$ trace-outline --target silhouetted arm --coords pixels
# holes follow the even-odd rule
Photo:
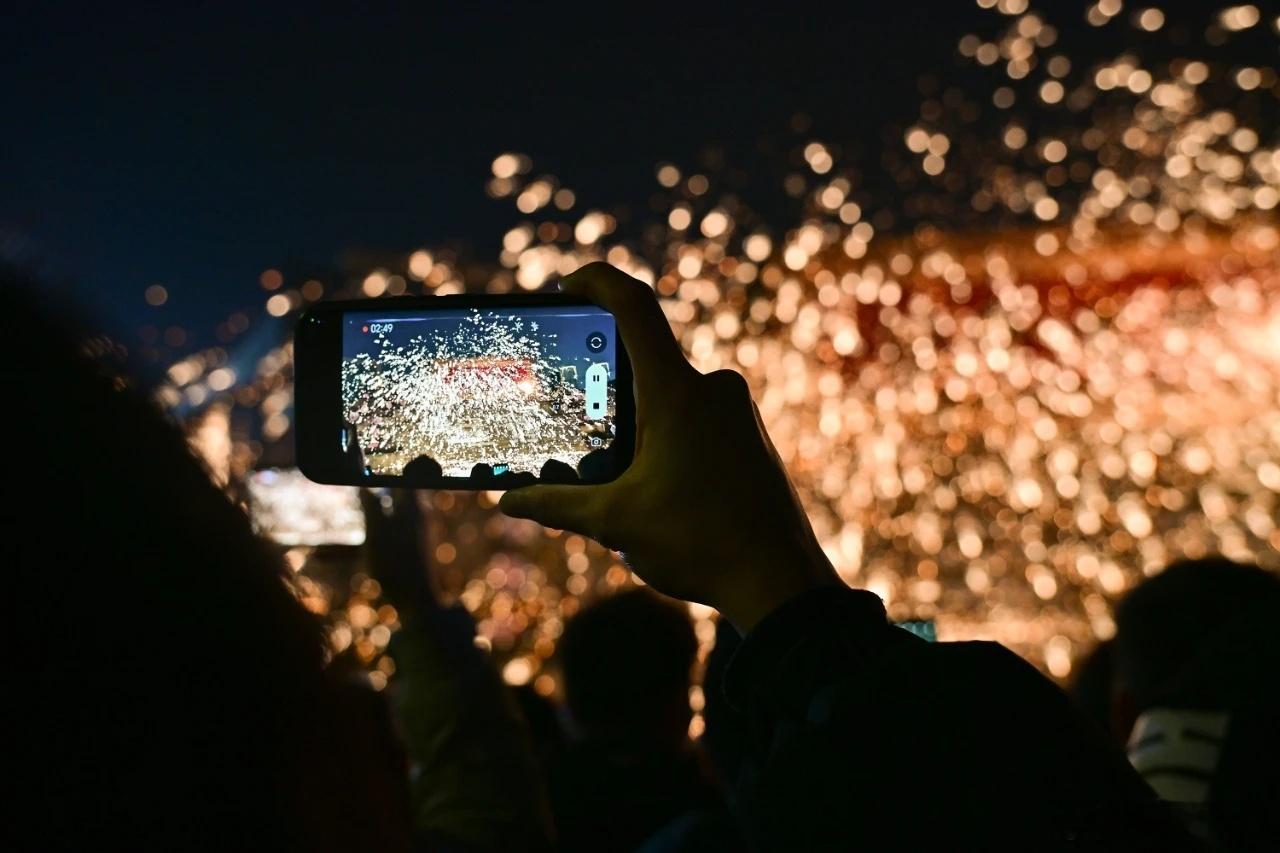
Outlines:
[[[398,613],[402,625],[392,639],[390,653],[397,666],[390,690],[411,765],[411,809],[416,835],[424,848],[475,851],[544,850],[551,848],[551,828],[545,788],[520,714],[488,655],[475,645],[475,624],[463,606],[442,606],[431,581],[418,509],[412,493],[397,495],[388,513],[379,502],[366,494],[367,545],[372,569]]]
[[[412,767],[411,790],[412,817],[418,836],[429,843],[444,840],[475,851],[541,850],[550,848],[551,829],[544,785],[517,708],[487,654],[474,645],[474,623],[464,607],[435,608],[427,618],[411,615],[392,640],[391,653],[396,664],[395,706]]]

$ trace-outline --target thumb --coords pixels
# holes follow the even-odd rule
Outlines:
[[[533,520],[548,527],[573,531],[591,536],[596,534],[596,528],[599,517],[599,508],[603,502],[605,486],[559,485],[538,485],[507,491],[499,502],[500,509],[509,516]]]

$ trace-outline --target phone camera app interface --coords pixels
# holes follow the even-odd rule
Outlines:
[[[585,456],[609,448],[616,430],[617,361],[613,318],[594,306],[539,306],[493,310],[458,308],[401,315],[355,312],[345,315],[343,334],[342,399],[344,416],[343,445],[367,475],[400,476],[408,465],[424,457],[439,465],[444,476],[467,477],[478,464],[493,472],[539,473],[545,463],[555,459],[577,469]]]

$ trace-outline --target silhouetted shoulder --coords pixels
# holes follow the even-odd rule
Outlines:
[[[744,640],[726,675],[726,694],[757,732],[767,733],[765,749],[753,752],[738,789],[737,810],[752,842],[762,849],[844,849],[857,841],[876,838],[873,827],[894,826],[899,844],[946,842],[952,849],[1183,849],[1187,836],[1130,769],[1120,752],[1077,714],[1062,690],[1009,650],[991,642],[929,643],[887,623],[878,598],[858,590],[828,590],[802,595],[761,622]]]

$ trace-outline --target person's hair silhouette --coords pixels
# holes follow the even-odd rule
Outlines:
[[[650,739],[666,744],[686,739],[691,713],[688,696],[697,643],[688,614],[681,606],[642,588],[609,597],[582,611],[568,623],[558,652],[563,670],[567,703],[575,725],[588,737]]]
[[[1114,724],[1121,737],[1129,737],[1129,757],[1134,766],[1163,798],[1180,804],[1192,828],[1225,849],[1277,849],[1280,845],[1280,812],[1275,807],[1280,791],[1280,731],[1275,723],[1280,717],[1280,639],[1274,623],[1280,608],[1280,576],[1220,557],[1178,562],[1136,587],[1116,608]]]
[[[14,627],[24,670],[15,753],[31,806],[16,809],[17,820],[42,849],[105,844],[128,849],[308,848],[376,842],[396,849],[402,799],[385,707],[367,695],[327,680],[321,623],[291,594],[280,556],[252,533],[246,514],[215,487],[181,435],[148,400],[86,358],[65,331],[33,307],[34,292],[6,274],[0,293],[7,402],[19,439],[10,445],[8,475],[23,495],[10,512],[6,565],[28,597]]]
[[[568,622],[559,650],[568,707],[578,736],[554,762],[550,776],[551,799],[562,851],[631,850],[681,816],[715,807],[720,800],[689,741],[691,671],[698,644],[687,612],[682,605],[663,599],[645,588],[614,595],[588,607]]]
[[[1177,562],[1135,588],[1118,606],[1115,663],[1118,676],[1137,709],[1168,701],[1219,706],[1225,701],[1237,702],[1255,686],[1238,682],[1235,675],[1255,669],[1260,657],[1268,658],[1280,642],[1272,622],[1280,607],[1280,577],[1254,566],[1218,557]]]

